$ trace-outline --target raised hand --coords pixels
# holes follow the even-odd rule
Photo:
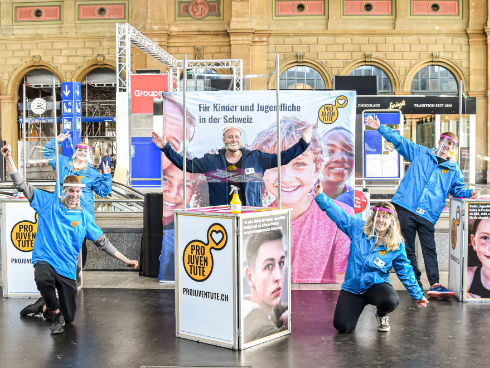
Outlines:
[[[375,114],[375,119],[373,119],[369,116],[367,116],[364,120],[365,124],[371,127],[372,128],[377,130],[380,126],[381,125],[378,117]]]
[[[103,173],[106,174],[110,174],[111,172],[111,168],[110,168],[108,163],[107,162],[103,162]]]
[[[166,140],[166,134],[164,134],[161,138],[156,132],[152,132],[152,142],[156,144],[158,148],[163,149],[166,145],[167,141]]]
[[[57,138],[57,142],[61,143],[62,142],[69,137],[71,132],[66,132],[68,133],[61,133]]]
[[[302,137],[305,142],[309,144],[311,140],[312,136],[313,125],[312,127],[311,124],[308,128],[303,131],[303,133]]]
[[[5,156],[6,160],[7,158],[11,157],[11,146],[8,144],[6,144],[3,148],[2,146],[1,152],[4,158]]]

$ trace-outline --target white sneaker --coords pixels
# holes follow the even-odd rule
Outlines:
[[[378,323],[378,331],[385,332],[391,331],[390,330],[389,322],[389,318],[388,316],[382,317],[378,316],[378,315],[376,311],[375,316]]]

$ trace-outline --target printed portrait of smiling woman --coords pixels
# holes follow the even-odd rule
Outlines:
[[[477,267],[468,267],[467,272],[467,298],[490,298],[490,219],[477,219],[470,222],[469,230],[468,254],[473,250],[476,254],[480,263]]]

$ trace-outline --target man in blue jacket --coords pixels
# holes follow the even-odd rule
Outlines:
[[[465,189],[463,174],[454,160],[448,157],[451,150],[457,146],[458,142],[457,136],[449,132],[442,134],[438,144],[439,149],[432,149],[416,144],[401,136],[385,125],[381,125],[376,115],[375,119],[366,116],[365,121],[372,129],[377,129],[386,140],[392,143],[397,151],[407,160],[411,163],[391,202],[395,205],[401,227],[401,231],[406,243],[406,250],[420,287],[424,288],[421,281],[421,272],[417,266],[415,250],[415,243],[416,231],[419,236],[427,275],[430,285],[430,289],[427,294],[432,297],[447,299],[455,294],[439,284],[439,273],[435,240],[434,235],[434,227],[444,207],[448,194],[458,197],[477,199],[480,192]]]
[[[241,146],[241,139],[242,127],[234,125],[228,125],[223,130],[223,142],[226,149],[220,149],[217,154],[205,154],[203,158],[186,159],[187,172],[202,173],[209,177],[222,177],[222,180],[216,179],[208,180],[210,200],[210,206],[228,205],[231,200],[227,177],[235,172],[241,175],[241,181],[229,181],[240,189],[238,193],[242,204],[249,206],[262,206],[262,181],[263,173],[268,169],[277,167],[277,155],[262,152],[258,150],[249,150]],[[290,148],[281,152],[281,164],[285,165],[301,154],[308,148],[312,135],[312,126],[309,126],[303,133],[302,139]],[[153,141],[173,164],[182,170],[183,166],[183,156],[174,151],[167,139],[165,134],[161,138],[156,132],[152,132]]]
[[[36,285],[42,297],[34,303],[27,306],[20,312],[21,316],[25,316],[29,314],[42,314],[47,319],[52,320],[51,333],[56,334],[62,333],[65,323],[70,323],[75,319],[77,288],[76,280],[77,266],[77,257],[80,253],[82,242],[85,237],[93,241],[98,248],[125,263],[127,267],[135,270],[138,266],[138,262],[127,258],[114,247],[95,223],[93,215],[80,207],[81,188],[85,186],[80,178],[74,175],[69,175],[64,178],[63,189],[65,196],[59,199],[57,193],[50,193],[33,187],[24,180],[16,168],[11,155],[11,147],[7,144],[0,150],[6,162],[13,184],[19,192],[23,192],[32,207],[38,214],[38,226],[35,238],[32,257]]]

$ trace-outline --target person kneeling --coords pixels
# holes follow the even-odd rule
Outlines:
[[[64,177],[63,190],[65,196],[59,199],[57,193],[52,194],[38,189],[25,182],[15,166],[11,154],[11,147],[7,144],[0,151],[5,158],[10,175],[14,185],[19,192],[23,192],[32,207],[38,214],[39,221],[33,249],[32,262],[34,266],[35,282],[42,297],[21,311],[21,316],[31,314],[43,314],[46,319],[52,320],[51,333],[56,334],[62,333],[65,323],[70,323],[75,319],[77,287],[76,281],[77,263],[77,257],[80,253],[83,241],[85,237],[93,241],[97,247],[125,263],[130,268],[135,270],[138,266],[138,262],[134,260],[129,260],[114,247],[105,236],[100,228],[95,224],[93,215],[80,207],[80,199],[82,183],[79,177],[72,175]],[[55,296],[58,291],[59,301]]]
[[[388,314],[396,309],[399,303],[399,298],[389,279],[390,271],[394,267],[397,275],[419,307],[427,305],[428,301],[424,296],[417,282],[411,265],[407,258],[398,223],[395,217],[395,210],[393,205],[387,202],[380,202],[372,208],[373,212],[366,222],[350,216],[323,193],[322,185],[318,183],[315,187],[315,200],[320,208],[335,222],[339,229],[350,238],[350,253],[344,282],[340,292],[334,316],[334,327],[341,333],[348,333],[355,330],[359,318],[364,308],[368,303],[377,307],[376,316],[378,324],[378,331],[386,332],[390,330]]]

